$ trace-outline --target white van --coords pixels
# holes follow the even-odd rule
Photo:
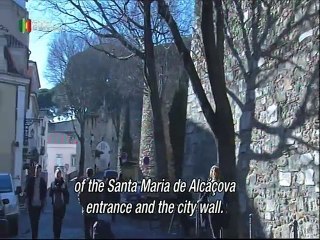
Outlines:
[[[5,214],[9,224],[9,229],[11,234],[16,236],[18,234],[19,224],[19,215],[20,211],[19,204],[18,196],[21,192],[21,188],[20,190],[17,186],[17,189],[14,189],[14,184],[10,173],[0,173],[0,192],[2,199],[8,199],[9,203],[5,205]]]

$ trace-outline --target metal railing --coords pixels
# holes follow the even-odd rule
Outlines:
[[[294,220],[293,225],[293,237],[294,239],[298,239],[298,221],[296,220]]]
[[[253,239],[253,214],[249,214],[249,239]]]

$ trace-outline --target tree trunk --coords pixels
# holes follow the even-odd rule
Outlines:
[[[184,67],[188,74],[190,79],[193,90],[199,102],[204,115],[206,120],[213,132],[219,131],[219,126],[214,123],[217,122],[217,118],[213,110],[202,85],[201,80],[198,74],[192,59],[189,50],[186,46],[180,34],[178,26],[170,12],[169,7],[164,0],[158,0],[158,11],[162,18],[165,20],[169,27],[173,37],[176,46],[183,59]]]
[[[122,101],[119,101],[117,107],[118,108],[112,109],[111,117],[113,124],[115,128],[117,140],[121,139],[120,138],[120,134],[121,118],[121,113],[123,104]]]
[[[233,117],[231,107],[227,95],[227,91],[224,68],[224,26],[222,6],[222,0],[211,1],[202,0],[202,8],[201,29],[209,79],[216,108],[215,112],[216,118],[215,125],[220,127],[214,131],[214,133],[217,139],[216,143],[218,144],[218,162],[222,177],[224,181],[232,182],[236,182],[236,165],[235,142],[235,137]],[[237,190],[235,193],[229,193],[229,211],[232,219],[229,228],[224,232],[225,238],[238,238],[238,219],[239,215],[238,198]],[[215,14],[216,20],[213,19]]]
[[[157,177],[159,180],[168,178],[168,168],[166,156],[166,144],[165,140],[163,120],[162,118],[161,103],[158,90],[158,86],[156,70],[155,64],[154,47],[152,37],[150,9],[151,5],[151,1],[145,0],[144,3],[144,29],[145,59],[145,77],[151,92],[150,97],[153,114],[153,126],[154,130],[155,150],[156,159],[157,167]]]
[[[214,134],[216,144],[218,145],[218,161],[224,181],[236,181],[235,137],[233,119],[231,108],[227,95],[224,70],[223,30],[222,5],[221,1],[215,1],[215,5],[217,13],[216,27],[217,37],[214,36],[213,5],[212,1],[202,1],[204,4],[202,10],[202,35],[205,54],[205,58],[207,65],[210,84],[216,107],[214,112],[204,90],[200,79],[189,51],[186,47],[181,37],[178,27],[171,14],[168,6],[164,0],[158,0],[159,13],[166,21],[173,35],[175,43],[183,59],[186,71],[188,72],[193,89],[197,97],[206,120]],[[238,238],[238,227],[237,223],[238,215],[238,197],[237,192],[230,195],[230,204],[231,222],[229,227],[230,231],[226,231],[225,237],[229,237]]]
[[[151,0],[144,0],[144,34],[145,56],[145,67],[144,71],[145,75],[150,91],[150,98],[153,116],[153,130],[154,134],[155,154],[156,161],[157,167],[157,179],[160,180],[165,179],[169,180],[168,166],[166,144],[164,131],[164,127],[162,115],[162,109],[161,100],[159,94],[158,81],[156,71],[153,40],[151,21],[151,14],[150,10],[151,6]],[[170,215],[166,214],[162,214],[160,218],[160,228],[163,230],[167,229]],[[159,199],[162,200],[167,198],[169,194],[160,192],[159,195]]]
[[[232,142],[228,136],[233,134],[216,135],[218,142],[218,158],[219,166],[221,170],[222,180],[236,182],[236,164],[235,149],[235,145],[234,141]],[[238,195],[237,188],[235,193],[229,193],[229,204],[228,208],[230,215],[230,223],[228,227],[224,232],[224,238],[234,238],[234,239],[238,238],[238,220],[239,216]],[[230,128],[230,132],[234,128]]]
[[[80,152],[79,165],[79,169],[78,176],[80,177],[84,175],[84,171],[85,155],[85,139],[84,135],[85,129],[85,123],[81,122],[80,125],[80,131],[81,133],[79,141],[80,141]]]
[[[132,142],[130,126],[130,105],[129,101],[128,101],[125,106],[125,120],[123,133],[122,140],[122,152],[126,152],[127,154],[127,159],[130,161],[132,161]]]
[[[175,178],[179,180],[182,176],[184,153],[185,130],[186,124],[186,117],[187,107],[186,109],[188,92],[187,88],[184,85],[179,87],[174,96],[169,114],[169,126],[170,140],[172,148],[174,167]]]

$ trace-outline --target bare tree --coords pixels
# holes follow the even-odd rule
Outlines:
[[[273,161],[283,158],[288,158],[290,154],[303,153],[314,150],[319,151],[318,138],[313,138],[307,141],[305,136],[298,136],[297,131],[318,120],[319,93],[319,59],[317,55],[311,56],[315,49],[319,49],[318,37],[313,37],[311,45],[303,44],[302,31],[319,32],[319,13],[316,7],[318,1],[281,1],[267,0],[265,1],[230,1],[225,3],[225,35],[228,46],[226,54],[231,57],[226,65],[235,74],[227,79],[229,95],[239,110],[234,113],[236,119],[239,112],[240,116],[237,141],[238,153],[238,163],[244,172],[239,175],[238,181],[239,191],[246,193],[246,178],[250,171],[249,164],[251,160],[260,161]],[[271,103],[276,104],[276,110],[273,114],[276,118],[263,115],[269,108]],[[266,96],[260,89],[274,89],[274,96]],[[244,223],[248,215],[242,215],[240,222],[242,231],[246,234]],[[267,105],[267,110],[261,112],[261,105]],[[261,232],[254,233],[261,238],[265,233]],[[255,227],[256,230],[263,229],[262,225],[259,221],[260,226]],[[257,214],[248,203],[248,209]],[[294,88],[290,91],[286,92],[286,88]],[[305,89],[296,89],[300,85]],[[271,139],[279,139],[277,143]],[[304,52],[310,52],[309,57]],[[298,61],[299,57],[305,61]],[[284,109],[291,109],[294,111],[288,111]],[[261,139],[256,139],[259,134]],[[263,99],[268,99],[263,103]],[[255,219],[260,219],[259,215]]]
[[[46,74],[49,81],[55,85],[53,92],[52,98],[57,108],[55,114],[58,118],[63,117],[72,120],[74,131],[80,143],[79,171],[79,175],[83,175],[85,151],[84,146],[84,123],[86,103],[85,104],[80,94],[80,90],[75,86],[79,86],[70,80],[70,73],[68,81],[66,78],[66,72],[72,58],[81,51],[85,50],[88,46],[84,41],[74,34],[63,32],[55,36],[55,37],[49,46]],[[80,126],[80,133],[75,124],[74,119],[76,119]],[[80,100],[75,100],[75,94]]]
[[[106,92],[104,99],[104,107],[103,111],[111,117],[116,131],[117,137],[119,140],[120,128],[120,116],[122,107],[130,101],[142,95],[144,88],[143,71],[143,67],[140,59],[136,57],[132,57],[124,61],[109,56],[104,53],[104,51],[111,52],[119,56],[129,55],[130,53],[127,49],[117,42],[118,41],[110,40],[106,43],[97,45],[93,48],[88,49],[93,55],[102,57],[102,61],[104,62],[107,72],[108,88],[110,91]],[[105,56],[101,56],[102,53]]]
[[[216,143],[218,151],[218,160],[221,171],[225,181],[236,181],[236,175],[235,138],[233,118],[230,104],[227,95],[227,90],[224,71],[224,28],[222,0],[210,1],[203,0],[196,3],[201,13],[201,34],[205,61],[209,80],[214,101],[214,106],[211,105],[205,92],[200,78],[190,53],[183,40],[180,33],[179,28],[170,11],[169,5],[163,0],[157,0],[159,13],[167,23],[170,29],[177,47],[182,57],[186,71],[188,72],[193,89],[200,103],[204,115],[216,139]],[[237,194],[233,194],[231,197],[232,200],[231,211],[233,223],[236,223],[238,207],[237,206]],[[236,224],[233,224],[233,232],[229,235],[237,236]]]
[[[123,68],[119,68],[119,60],[107,56],[101,52],[90,47],[83,51],[87,44],[81,39],[74,34],[63,33],[55,38],[52,44],[48,59],[48,75],[52,76],[52,81],[56,84],[54,98],[59,107],[59,114],[78,121],[80,128],[78,129],[74,126],[75,133],[79,140],[81,146],[79,176],[83,173],[85,151],[84,144],[85,121],[101,107],[105,107],[104,111],[111,116],[118,136],[119,134],[119,119],[120,109],[125,100],[136,96],[142,89],[142,73],[141,69],[132,67],[138,64],[136,58],[132,58],[122,63]],[[118,53],[127,50],[113,42],[109,42],[108,46],[96,46],[98,48],[111,50]],[[73,44],[79,44],[78,48]],[[96,64],[92,65],[93,61]]]
[[[54,37],[52,41],[49,45],[48,57],[47,62],[46,76],[51,83],[56,84],[64,81],[64,76],[67,65],[71,57],[80,52],[84,51],[88,46],[85,41],[78,36],[74,34],[65,32],[61,32]]]
[[[168,177],[165,139],[161,109],[161,103],[158,92],[159,86],[155,65],[152,60],[153,52],[153,44],[159,44],[162,42],[167,42],[168,30],[163,22],[156,13],[156,6],[151,3],[154,1],[146,0],[142,1],[122,0],[99,1],[97,0],[90,1],[60,0],[45,0],[46,8],[50,8],[63,17],[62,25],[70,31],[77,32],[82,35],[89,45],[94,46],[86,36],[92,34],[98,37],[102,43],[109,39],[115,39],[130,51],[130,55],[118,56],[111,51],[103,51],[109,56],[124,60],[134,56],[140,58],[144,63],[146,83],[149,89],[153,113],[156,160],[158,167],[158,178],[162,179]],[[149,11],[146,14],[145,10]]]
[[[305,83],[306,92],[300,106],[291,121],[286,119],[286,126],[273,127],[263,123],[254,118],[255,106],[255,89],[265,83],[270,75],[262,76],[258,75],[265,69],[269,74],[280,64],[294,64],[291,53],[288,49],[295,49],[293,44],[298,41],[297,28],[302,27],[307,22],[314,27],[318,25],[315,19],[318,15],[317,10],[310,11],[315,5],[314,1],[291,1],[283,3],[276,1],[236,1],[226,2],[224,7],[221,1],[202,1],[201,17],[201,33],[195,40],[199,37],[204,54],[204,60],[200,58],[196,60],[206,63],[208,75],[214,100],[214,108],[211,107],[201,84],[200,79],[189,52],[184,45],[177,26],[170,12],[169,7],[164,0],[158,0],[160,14],[166,21],[170,28],[177,46],[181,54],[190,77],[194,92],[197,96],[206,119],[217,140],[220,166],[222,166],[222,172],[228,182],[236,179],[235,169],[235,136],[230,105],[227,99],[228,93],[238,105],[245,116],[241,117],[240,124],[251,125],[239,133],[241,145],[240,144],[239,160],[240,164],[249,159],[243,159],[243,148],[250,151],[246,155],[253,159],[264,160],[273,159],[281,156],[286,148],[286,141],[293,138],[300,143],[312,149],[316,147],[292,135],[292,130],[301,127],[305,120],[318,115],[318,111],[312,108],[306,111],[311,102],[318,106],[318,95],[312,94],[319,86],[318,78],[319,70],[317,63],[318,59],[314,59],[313,66],[303,75],[308,79]],[[237,68],[233,68],[234,72],[240,73],[246,84],[244,102],[237,95],[227,88],[224,70],[224,40],[225,36],[229,47],[228,56],[233,56],[238,62]],[[255,153],[250,147],[253,127],[271,134],[279,134],[280,144],[270,153]],[[232,218],[230,230],[232,229],[231,235],[238,238],[237,225],[238,210],[235,205],[231,210]],[[282,14],[287,14],[285,27],[277,32],[276,28],[283,19],[278,17]],[[244,188],[245,180],[239,177],[240,188]],[[240,222],[241,226],[246,222],[243,217]],[[292,42],[288,40],[291,35],[295,36]],[[296,66],[296,71],[302,71],[301,67]],[[244,50],[239,53],[239,49]],[[233,200],[237,200],[236,195]]]
[[[108,88],[106,80],[106,69],[102,61],[92,54],[79,53],[70,58],[65,71],[64,80],[56,85],[55,90],[55,101],[60,108],[60,114],[68,117],[72,119],[76,119],[79,124],[79,129],[75,126],[74,121],[72,121],[75,133],[80,143],[79,176],[82,176],[84,172],[85,148],[85,123],[91,116],[94,113],[99,109],[103,102],[105,92]],[[95,60],[95,65],[90,65]]]

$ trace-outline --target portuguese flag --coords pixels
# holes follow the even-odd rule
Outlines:
[[[31,20],[29,19],[22,18],[24,19],[19,20],[19,28],[20,32],[25,33],[25,32],[30,33],[31,31]]]

